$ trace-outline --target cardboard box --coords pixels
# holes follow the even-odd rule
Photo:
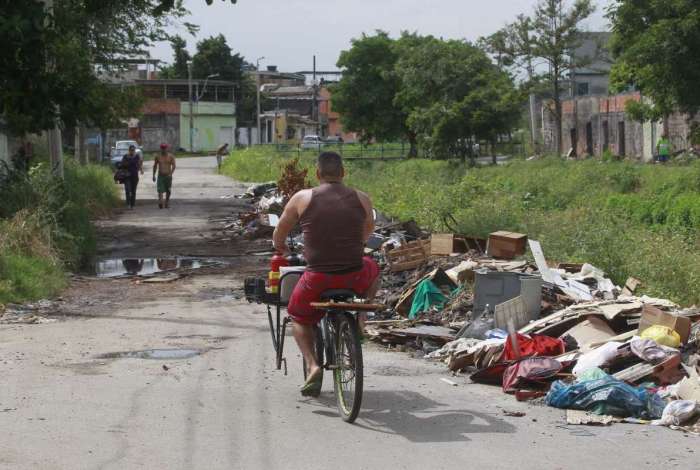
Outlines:
[[[639,335],[646,329],[654,325],[660,325],[668,327],[672,329],[678,333],[681,339],[682,344],[687,343],[691,329],[691,321],[689,318],[680,316],[665,312],[646,303],[643,307],[638,330]]]
[[[453,253],[464,253],[468,252],[468,247],[466,241],[462,238],[458,237],[453,234],[432,234],[431,239],[431,255],[440,255],[447,256]]]
[[[523,255],[526,252],[527,236],[519,233],[503,231],[499,231],[490,234],[488,241],[487,252],[490,256],[498,258],[512,259],[519,255]]]

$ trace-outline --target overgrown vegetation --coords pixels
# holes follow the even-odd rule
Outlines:
[[[627,162],[594,160],[570,162],[550,158],[530,162],[519,160],[497,167],[470,168],[466,165],[451,161],[411,160],[396,162],[348,162],[348,183],[369,193],[380,210],[402,219],[414,218],[423,226],[436,230],[455,230],[466,235],[485,236],[496,230],[509,230],[521,232],[541,241],[547,257],[552,260],[591,263],[605,270],[620,285],[630,275],[644,282],[644,291],[650,295],[666,297],[687,305],[700,302],[700,253],[697,248],[700,225],[700,162],[684,166],[650,166]],[[254,149],[234,152],[224,165],[224,173],[243,181],[268,181],[277,179],[284,159],[273,152]],[[313,167],[313,154],[302,156],[301,165]],[[457,224],[449,221],[453,216]]]
[[[66,283],[64,269],[77,269],[86,263],[95,252],[96,244],[94,229],[90,219],[104,214],[118,202],[117,188],[108,169],[94,165],[80,166],[70,161],[66,164],[64,181],[52,177],[46,165],[42,163],[32,168],[28,174],[5,168],[0,174],[0,304],[43,298],[56,294]]]

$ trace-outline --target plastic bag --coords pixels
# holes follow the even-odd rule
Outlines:
[[[681,344],[681,339],[678,333],[668,327],[660,325],[653,325],[642,332],[640,336],[643,339],[650,339],[656,342],[657,344],[667,346],[673,348],[678,348]]]
[[[616,342],[609,342],[579,357],[576,365],[573,370],[574,375],[578,376],[589,369],[599,367],[611,361],[618,355],[618,347],[622,345],[622,343]]]
[[[660,426],[679,426],[694,416],[698,411],[698,406],[696,402],[692,400],[677,400],[668,404],[664,409],[661,419],[652,421],[650,424]]]
[[[637,356],[646,362],[659,363],[671,356],[680,352],[677,349],[657,344],[654,340],[646,338],[640,338],[631,340],[630,345],[631,351]]]
[[[658,418],[662,415],[665,403],[657,394],[651,393],[644,388],[631,386],[606,374],[603,378],[570,384],[560,381],[554,382],[544,401],[550,406],[565,409],[573,409],[623,417],[633,417],[645,419],[653,419]]]

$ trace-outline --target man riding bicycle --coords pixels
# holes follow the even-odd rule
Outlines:
[[[333,152],[324,152],[318,157],[316,174],[320,184],[317,188],[303,190],[295,194],[287,204],[273,235],[274,249],[283,254],[290,252],[285,239],[298,222],[304,235],[304,254],[307,264],[306,270],[293,291],[287,309],[292,322],[293,335],[304,358],[308,370],[307,380],[301,390],[303,396],[319,396],[321,387],[323,370],[317,362],[314,350],[315,326],[325,314],[310,305],[319,299],[323,292],[330,289],[348,289],[367,299],[373,298],[379,287],[379,268],[372,259],[364,256],[364,245],[374,230],[374,221],[372,203],[368,195],[344,185],[343,180],[345,174],[341,156]]]

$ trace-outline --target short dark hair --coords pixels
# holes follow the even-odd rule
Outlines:
[[[135,144],[134,146],[133,144],[129,146],[129,150],[134,149],[134,150],[136,149]]]
[[[342,158],[338,153],[332,152],[324,152],[319,155],[317,162],[319,173],[321,177],[331,177],[335,178],[343,176],[343,167]]]

